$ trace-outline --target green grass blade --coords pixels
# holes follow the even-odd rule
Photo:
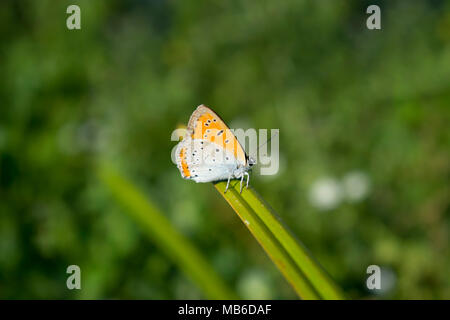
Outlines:
[[[329,276],[319,264],[312,256],[310,252],[303,246],[301,242],[296,239],[285,225],[281,219],[276,213],[261,197],[253,188],[249,187],[246,191],[242,193],[242,197],[258,215],[259,217],[270,230],[289,254],[312,284],[323,299],[329,299],[333,300],[340,299],[345,299],[342,293]]]
[[[300,297],[304,299],[318,299],[320,298],[309,282],[296,265],[289,255],[254,211],[241,197],[238,190],[232,187],[224,194],[226,183],[222,182],[215,183],[216,189],[220,192],[238,215],[278,268]]]
[[[300,275],[305,279],[301,281],[309,283],[315,292],[323,299],[345,299],[341,291],[303,245],[295,238],[284,224],[281,219],[269,205],[251,188],[243,190],[242,194],[239,194],[239,182],[231,182],[229,191],[224,195],[223,191],[226,185],[226,182],[220,182],[215,185],[221,193],[241,218],[242,213],[240,207],[249,207],[259,220],[269,231],[286,253],[300,271]],[[261,235],[250,230],[259,242]],[[303,297],[305,296],[301,290],[299,294]],[[292,285],[292,280],[288,280]],[[266,252],[269,249],[265,248]],[[267,253],[271,256],[270,252]]]
[[[204,293],[207,298],[212,299],[238,299],[238,297],[231,291],[198,250],[181,234],[172,226],[170,222],[149,200],[139,189],[114,169],[106,164],[99,167],[99,176],[104,185],[108,188],[119,203],[125,207],[128,214],[137,221],[146,233],[172,260]]]

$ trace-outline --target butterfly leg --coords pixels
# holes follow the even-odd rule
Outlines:
[[[242,174],[240,184],[240,193],[242,193],[243,187],[242,185],[244,177],[245,177],[245,174]]]
[[[250,177],[250,174],[247,172],[244,173],[248,176],[247,177],[246,188],[248,189]]]
[[[227,192],[231,178],[232,174],[230,174],[228,178],[228,179],[225,191],[223,192],[226,193]]]

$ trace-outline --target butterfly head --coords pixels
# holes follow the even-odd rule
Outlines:
[[[250,157],[248,157],[247,162],[248,167],[250,168],[254,166],[256,164],[256,160],[254,158]]]

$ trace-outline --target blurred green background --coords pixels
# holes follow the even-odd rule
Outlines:
[[[449,210],[450,1],[317,1],[295,0],[273,1],[222,1],[104,0],[68,1],[2,0],[0,10],[0,298],[64,298],[194,299],[207,297],[143,231],[142,227],[121,207],[95,172],[100,159],[116,167],[195,245],[231,289],[242,298],[265,299],[296,299],[296,295],[229,206],[211,185],[184,181],[169,155],[176,142],[170,141],[172,130],[185,123],[196,106],[203,103],[213,108],[234,128],[279,128],[281,163],[277,176],[252,175],[251,183],[277,212],[351,298],[450,299]],[[366,289],[366,268],[373,263],[382,267],[382,290],[376,293]],[[371,4],[381,5],[382,30],[371,31],[366,28],[366,7]],[[66,268],[75,263],[82,269],[82,290],[66,289]],[[66,29],[66,7],[77,3],[81,9],[81,30]]]

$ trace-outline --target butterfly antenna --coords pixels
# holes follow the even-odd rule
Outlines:
[[[272,138],[273,138],[279,133],[277,132],[273,135],[267,140],[257,148],[257,151],[263,146],[272,140]]]
[[[278,133],[277,131],[275,134],[271,136],[268,140],[259,146],[257,150],[258,150],[263,146],[272,140],[272,138],[276,136]]]

